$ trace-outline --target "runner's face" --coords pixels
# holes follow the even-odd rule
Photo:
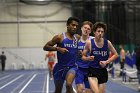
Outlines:
[[[98,27],[94,33],[96,38],[101,39],[99,38],[103,38],[104,34],[104,30],[101,26],[99,29]]]
[[[67,24],[67,29],[70,34],[73,35],[76,33],[78,26],[78,22],[74,21],[72,21],[68,26]]]
[[[89,25],[87,24],[85,25],[83,25],[81,29],[82,30],[82,34],[85,35],[89,35],[91,31],[91,29]]]

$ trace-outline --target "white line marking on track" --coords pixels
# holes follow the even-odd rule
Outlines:
[[[47,80],[46,89],[46,93],[49,93],[49,72],[47,75]]]
[[[6,78],[12,75],[8,75],[6,76],[5,76],[1,78],[0,79],[1,80]]]
[[[10,82],[1,87],[0,88],[1,89],[2,89],[10,84],[23,76],[24,75],[21,75],[19,76]]]
[[[15,87],[11,92],[11,93],[15,93],[18,89],[22,88],[22,85],[26,85],[24,83],[27,81],[32,77],[33,73],[29,74],[31,75],[28,75],[26,79],[25,79],[21,82],[20,83],[17,87],[16,85]],[[24,72],[24,74],[25,74],[25,73]],[[22,73],[22,75],[23,75],[23,74]]]
[[[44,78],[43,89],[42,88],[43,92],[44,93],[45,93],[46,89],[45,91],[47,80],[47,74],[44,74]]]
[[[20,91],[19,93],[22,93],[24,90],[29,84],[36,76],[38,74],[34,74],[33,76],[26,84]]]
[[[74,93],[77,93],[74,87],[73,86]]]

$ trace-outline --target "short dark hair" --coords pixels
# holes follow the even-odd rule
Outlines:
[[[69,17],[67,21],[67,25],[68,25],[73,21],[75,21],[79,23],[79,19],[76,17]]]
[[[105,33],[107,29],[107,25],[103,22],[96,22],[93,26],[93,31],[95,32],[97,28],[98,28],[102,27],[104,30]]]

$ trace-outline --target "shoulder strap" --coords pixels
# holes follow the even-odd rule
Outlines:
[[[61,33],[63,34],[65,40],[66,36],[65,32]]]

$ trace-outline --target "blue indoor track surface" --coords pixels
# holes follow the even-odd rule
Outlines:
[[[53,80],[50,80],[49,77],[48,70],[46,69],[42,69],[44,70],[21,70],[3,71],[5,72],[0,71],[0,93],[53,93],[54,91],[54,85]],[[120,84],[116,82],[113,82],[112,80],[107,82],[106,87],[105,93],[138,93],[140,92],[136,92],[138,91],[131,88],[127,87],[127,85]],[[65,93],[65,83],[63,87],[63,92],[61,93]],[[74,89],[75,91],[75,84],[73,84]]]

